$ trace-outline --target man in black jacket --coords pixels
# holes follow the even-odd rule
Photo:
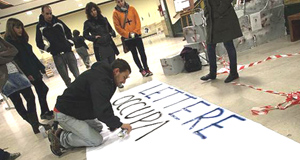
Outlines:
[[[38,47],[42,50],[49,52],[52,54],[55,65],[59,73],[67,86],[71,85],[71,80],[69,76],[68,77],[68,72],[67,65],[76,79],[79,75],[79,72],[76,59],[74,54],[71,49],[71,47],[73,44],[72,40],[72,35],[71,31],[62,21],[58,19],[52,14],[52,10],[50,6],[46,5],[41,8],[42,12],[39,18],[39,21],[36,28],[36,43]],[[45,45],[43,40],[48,41],[49,45]]]
[[[65,90],[63,94],[57,98],[57,102],[54,109],[55,120],[59,122],[60,126],[65,130],[58,129],[56,130],[52,130],[47,134],[51,143],[51,149],[54,154],[59,156],[61,153],[61,146],[64,148],[69,148],[85,146],[98,146],[102,143],[103,139],[100,133],[103,127],[101,121],[109,127],[111,131],[121,127],[122,129],[126,129],[128,133],[132,130],[130,124],[123,124],[116,115],[115,117],[110,100],[116,89],[116,87],[125,82],[131,72],[131,69],[128,63],[124,60],[120,59],[116,59],[110,66],[107,62],[96,62],[91,68],[91,69],[84,72]]]

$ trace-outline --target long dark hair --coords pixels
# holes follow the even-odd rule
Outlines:
[[[7,21],[6,25],[6,29],[5,33],[4,38],[8,38],[8,37],[12,39],[13,40],[19,40],[19,36],[15,33],[14,28],[15,27],[21,27],[22,29],[22,36],[21,36],[27,43],[29,39],[29,37],[26,31],[25,31],[23,23],[18,19],[14,18],[9,18]]]
[[[97,4],[93,3],[94,2],[90,2],[86,4],[85,11],[87,18],[87,19],[91,19],[94,17],[91,16],[91,12],[92,8],[95,8],[97,12],[97,16],[100,16],[101,15],[101,11]]]

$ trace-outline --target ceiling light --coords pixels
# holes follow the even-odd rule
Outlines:
[[[27,15],[31,15],[32,13],[32,11],[27,11],[26,13]]]
[[[30,1],[32,0],[22,0],[26,2]]]
[[[78,4],[79,7],[82,7],[84,5],[82,4]]]

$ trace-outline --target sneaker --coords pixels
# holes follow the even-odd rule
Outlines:
[[[148,74],[147,76],[152,76],[153,74],[149,69],[145,71],[147,72],[145,73],[149,73]]]
[[[55,129],[52,129],[48,131],[48,139],[50,142],[50,148],[53,154],[57,156],[61,156],[63,153],[61,149],[60,139],[57,137],[59,137]]]
[[[53,111],[48,111],[46,112],[40,116],[42,120],[43,119],[50,120],[54,118]]]
[[[144,70],[142,70],[141,73],[143,77],[147,77],[148,75],[148,73]]]
[[[8,159],[9,160],[14,160],[18,158],[21,154],[19,153],[10,153],[10,155]]]

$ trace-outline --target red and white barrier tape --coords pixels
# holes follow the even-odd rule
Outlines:
[[[286,100],[283,102],[274,107],[270,105],[262,107],[253,107],[251,110],[252,114],[255,115],[264,115],[268,114],[269,111],[277,109],[282,110],[284,110],[289,107],[293,105],[300,104],[300,91],[296,91],[298,92],[293,92],[288,94]]]
[[[250,85],[242,84],[234,82],[231,82],[231,84],[239,86],[243,86],[247,87],[260,91],[269,93],[278,95],[287,97],[285,101],[281,103],[276,106],[272,107],[274,106],[269,105],[261,107],[253,107],[251,110],[252,114],[255,115],[266,115],[269,111],[277,109],[284,110],[289,107],[293,105],[300,104],[300,91],[292,92],[287,94],[287,93],[275,91],[262,89],[263,88],[258,88]]]
[[[256,62],[251,63],[247,65],[238,65],[237,67],[239,72],[240,71],[241,71],[245,69],[262,63],[263,62],[270,60],[275,59],[286,57],[297,56],[295,55],[300,55],[300,53],[294,53],[292,54],[280,55],[276,55],[270,56],[263,60]],[[224,60],[224,58],[220,57],[218,57],[218,60],[222,62],[220,63],[224,65],[224,67],[218,70],[217,73],[218,74],[230,73],[229,63]]]

